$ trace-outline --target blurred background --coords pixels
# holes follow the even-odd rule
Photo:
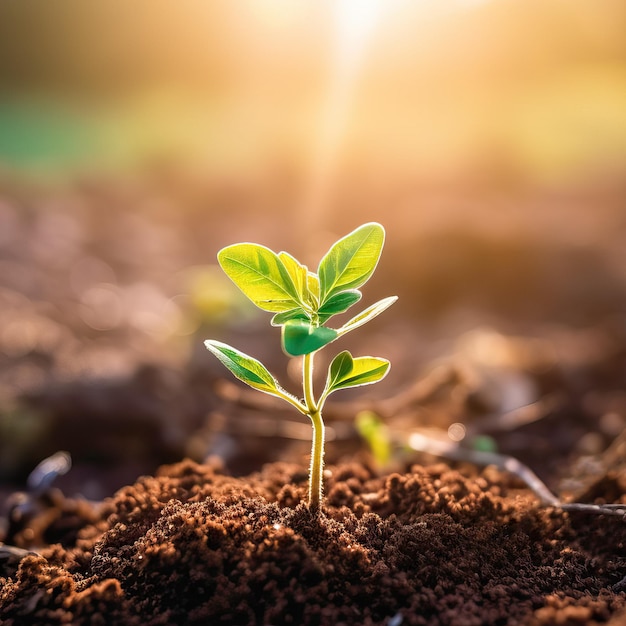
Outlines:
[[[376,220],[387,228],[388,240],[378,272],[364,290],[364,304],[394,293],[401,297],[394,307],[342,346],[392,359],[389,378],[330,407],[331,461],[354,453],[354,413],[374,410],[404,443],[415,429],[432,428],[456,442],[475,436],[492,448],[524,459],[555,488],[612,447],[626,425],[626,7],[620,0],[379,0],[203,2],[4,0],[0,5],[0,481],[4,493],[22,486],[36,463],[60,449],[71,452],[75,468],[64,477],[65,488],[97,499],[166,461],[219,457],[230,472],[247,472],[281,456],[304,463],[310,426],[246,395],[202,349],[203,338],[223,339],[264,361],[295,391],[298,385],[265,315],[242,300],[214,264],[221,246],[246,239],[289,252],[314,268],[329,244],[365,221]]]

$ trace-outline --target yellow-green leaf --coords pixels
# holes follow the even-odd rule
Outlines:
[[[390,362],[385,359],[369,356],[353,358],[347,350],[337,355],[330,364],[328,374],[324,395],[328,395],[338,389],[342,389],[361,386],[375,383],[384,378],[390,369]]]
[[[320,301],[322,306],[329,297],[340,291],[357,288],[366,282],[375,270],[384,244],[385,234],[384,228],[379,223],[369,223],[363,225],[339,240],[334,244],[320,262],[318,269],[320,284]]]
[[[261,245],[249,243],[240,243],[223,248],[218,254],[218,260],[221,267],[228,276],[255,305],[264,310],[274,312],[288,311],[300,306],[299,293],[290,273],[279,256],[271,250]]]
[[[301,264],[291,255],[283,251],[278,253],[278,257],[282,262],[290,276],[296,289],[300,303],[307,303],[308,299],[308,287],[307,283],[308,275],[308,271],[307,267]]]
[[[206,340],[205,345],[235,377],[242,381],[251,387],[269,394],[282,397],[287,393],[280,387],[275,379],[262,363],[255,359],[224,343],[214,340]]]
[[[320,286],[319,277],[313,272],[309,271],[307,274],[307,285],[309,300],[310,305],[313,310],[317,310],[319,306],[320,292]]]
[[[383,299],[370,306],[347,322],[341,328],[337,329],[340,336],[345,334],[363,325],[379,315],[393,304],[398,299],[397,296],[392,296]]]

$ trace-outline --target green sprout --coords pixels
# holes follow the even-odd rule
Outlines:
[[[345,312],[362,298],[359,288],[372,276],[381,254],[385,237],[384,227],[376,223],[367,223],[337,241],[320,261],[316,274],[285,252],[276,253],[264,246],[251,243],[240,243],[223,248],[218,254],[219,264],[230,279],[260,309],[274,313],[271,325],[281,327],[282,348],[291,357],[302,357],[303,398],[299,398],[284,390],[261,362],[226,344],[215,340],[204,341],[206,346],[234,376],[253,388],[282,399],[310,418],[313,430],[308,503],[311,511],[319,512],[322,500],[324,451],[324,426],[322,410],[329,395],[337,390],[372,384],[384,378],[390,369],[389,360],[376,357],[353,357],[348,350],[340,353],[330,363],[324,389],[319,397],[315,397],[313,386],[314,355],[323,347],[373,319],[398,300],[396,296],[387,297],[368,307],[337,329],[325,326],[331,317]]]

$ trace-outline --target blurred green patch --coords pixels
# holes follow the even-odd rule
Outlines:
[[[377,414],[371,411],[365,410],[358,413],[356,417],[355,424],[357,431],[367,443],[374,459],[379,466],[383,467],[390,461],[392,453],[392,445],[391,438],[388,426],[383,422]]]
[[[93,122],[69,109],[47,103],[26,100],[0,101],[0,160],[11,167],[44,170],[73,167],[92,159],[99,151],[97,133],[94,133]]]
[[[256,311],[249,306],[249,302],[234,286],[217,265],[207,265],[190,267],[185,273],[184,281],[191,301],[193,315],[197,317],[198,323],[218,325],[223,325],[233,318],[245,321],[256,315]]]
[[[128,170],[155,161],[193,162],[206,156],[209,151],[207,145],[215,115],[213,109],[204,102],[202,106],[187,99],[172,98],[159,93],[146,93],[139,96],[98,102],[88,99],[39,96],[13,96],[0,101],[0,165],[9,170],[46,177],[71,176],[78,172],[116,172]],[[213,150],[223,151],[225,138],[219,144],[211,143]]]
[[[44,414],[23,405],[14,405],[3,409],[0,413],[0,481],[9,480],[17,474],[25,461],[34,465],[40,460],[39,455],[50,435],[50,422]]]

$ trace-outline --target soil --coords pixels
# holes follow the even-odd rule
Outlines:
[[[459,190],[455,198],[412,188],[398,191],[424,209],[412,214],[398,198],[346,195],[347,205],[360,207],[359,221],[380,219],[380,206],[388,207],[388,243],[367,298],[399,294],[399,303],[341,347],[356,353],[389,357],[393,372],[379,385],[342,396],[325,407],[328,441],[323,514],[313,517],[305,506],[310,425],[271,399],[234,384],[201,344],[210,337],[234,344],[264,362],[288,388],[297,388],[265,317],[250,317],[249,310],[225,296],[210,267],[199,268],[202,290],[188,284],[189,269],[210,263],[223,244],[248,239],[291,251],[326,249],[328,242],[300,232],[278,194],[251,193],[225,181],[193,182],[170,171],[156,171],[141,181],[92,180],[44,191],[6,179],[0,203],[0,623],[4,626],[71,624],[329,624],[574,625],[626,623],[626,524],[622,517],[549,508],[520,477],[489,465],[488,450],[525,463],[562,502],[626,504],[626,282],[624,252],[623,184],[612,194],[591,190],[522,200],[514,211],[504,199],[471,197],[471,190]],[[355,426],[355,416],[367,411],[379,417],[389,444],[388,459],[374,458]],[[337,214],[331,241],[357,224]],[[62,450],[70,453],[72,468],[60,458],[37,465]]]
[[[33,624],[125,624],[129,625],[202,624],[414,624],[617,624],[626,619],[626,526],[622,519],[561,512],[540,507],[532,494],[518,481],[491,468],[478,472],[467,466],[460,471],[445,464],[411,467],[408,472],[380,476],[362,464],[349,464],[328,468],[326,502],[322,515],[312,515],[301,502],[306,490],[306,474],[300,466],[276,462],[245,478],[231,478],[214,467],[187,461],[161,468],[155,477],[143,477],[99,506],[59,498],[55,507],[39,514],[11,539],[17,544],[60,542],[24,557],[19,564],[6,562],[0,601],[0,617],[6,626]],[[626,474],[608,476],[596,490],[597,497],[612,497],[616,489],[623,494]]]

